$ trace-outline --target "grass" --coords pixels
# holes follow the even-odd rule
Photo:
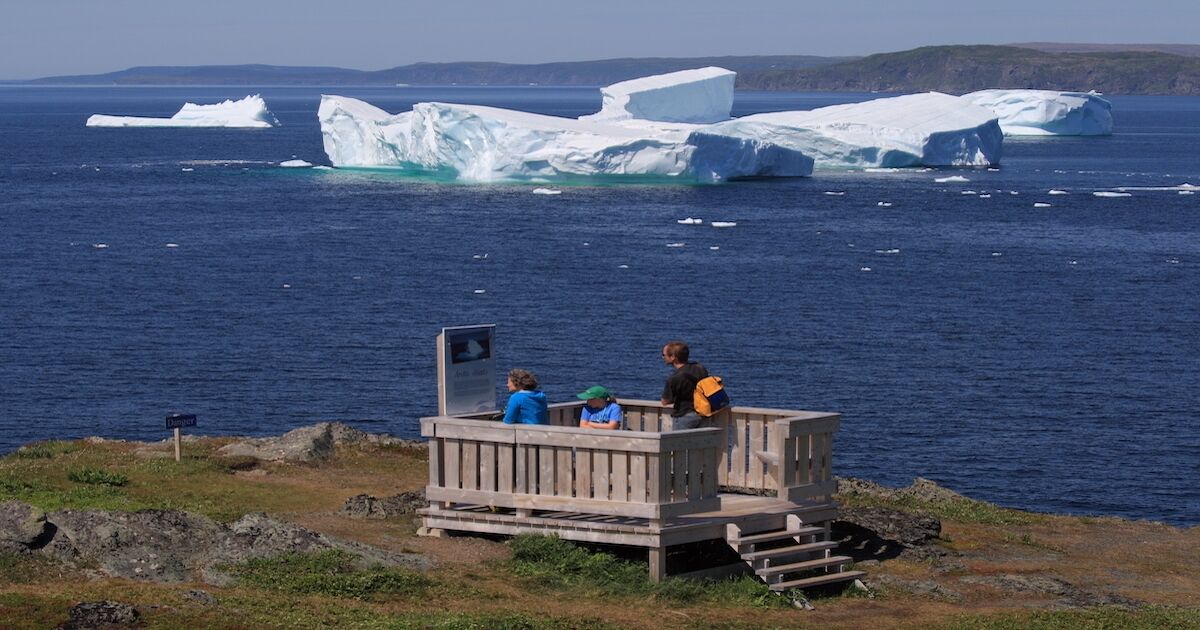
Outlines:
[[[271,558],[251,560],[224,568],[243,585],[301,594],[316,594],[365,600],[381,595],[413,595],[422,593],[437,582],[414,571],[390,567],[378,567],[360,568],[358,555],[338,550],[328,550],[312,554],[287,554]]]
[[[86,467],[68,471],[67,478],[71,481],[92,485],[99,485],[119,487],[129,483],[129,478],[125,475],[97,468]]]
[[[8,455],[7,458],[18,459],[52,459],[57,456],[73,452],[79,448],[78,443],[59,440],[47,440],[49,441],[37,442],[27,445]]]
[[[513,573],[542,588],[553,590],[568,590],[574,593],[584,592],[596,596],[650,596],[656,599],[680,604],[705,603],[754,608],[785,608],[791,605],[787,598],[775,595],[760,581],[746,577],[724,580],[687,580],[671,577],[657,584],[649,579],[644,565],[617,558],[609,554],[592,552],[566,541],[551,537],[523,535],[514,538],[509,544],[512,554],[509,566]]]
[[[849,492],[838,495],[843,504],[849,506],[874,507],[885,507],[910,512],[924,512],[943,519],[967,523],[991,525],[1030,525],[1042,519],[1041,515],[1001,507],[987,502],[970,499],[965,497],[940,501],[921,500],[914,497],[902,495],[889,498]]]
[[[1151,606],[1133,611],[1111,607],[1102,607],[1083,610],[1059,611],[1039,611],[1008,615],[970,615],[961,617],[942,627],[955,630],[1076,630],[1082,628],[1093,630],[1192,630],[1200,628],[1200,610]]]

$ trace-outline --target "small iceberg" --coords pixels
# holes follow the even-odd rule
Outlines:
[[[667,242],[666,247],[671,248],[680,248],[685,246],[685,243],[681,242],[674,242],[672,243],[668,243]]]
[[[685,225],[695,225],[702,224],[703,220],[700,218],[687,217],[676,221],[678,224]]]
[[[1112,198],[1131,197],[1132,193],[1122,192],[1101,191],[1097,191],[1092,193],[1093,196],[1105,198]]]
[[[934,179],[934,182],[939,183],[948,183],[969,182],[970,180],[963,176],[957,175],[952,176],[944,177]]]
[[[980,194],[977,196],[981,199],[986,199],[991,198],[992,194]]]
[[[1050,195],[1067,195],[1070,194],[1066,191],[1056,189],[1052,189],[1048,191],[1049,196]]]
[[[109,245],[105,243],[96,243],[91,246],[96,249],[105,249],[109,247]]]
[[[887,255],[895,255],[900,253],[900,249],[896,248],[892,248],[890,249],[882,249],[874,250],[876,254]]]
[[[991,255],[993,257],[998,257],[1002,256],[1002,253],[1000,252],[992,252]]]
[[[174,243],[166,243],[165,246],[167,248],[178,248],[179,246],[178,244]]]
[[[737,222],[725,221],[713,221],[709,224],[715,228],[728,228],[737,226]]]
[[[252,95],[236,101],[227,100],[220,103],[204,105],[185,103],[179,111],[170,118],[139,117],[96,114],[88,118],[85,126],[92,127],[209,127],[232,128],[268,128],[278,126],[279,122],[267,108],[264,99],[259,95]]]
[[[716,251],[720,249],[720,247],[718,246],[711,246],[710,245],[709,250],[714,251]]]
[[[476,289],[472,292],[475,294],[482,294],[486,293],[486,290],[482,289]]]
[[[1033,204],[1034,209],[1035,208],[1047,208],[1052,207],[1051,204],[1042,202],[1037,202]]]
[[[891,207],[894,205],[890,202],[884,202],[882,201],[877,203],[877,207]]]
[[[1181,190],[1177,191],[1178,196],[1179,195],[1191,195],[1195,194],[1194,191],[1188,190]]]
[[[181,167],[181,172],[194,172],[195,169],[190,167],[183,167],[182,169]]]
[[[872,270],[870,267],[866,266],[862,267],[860,269],[861,272],[871,272]]]
[[[278,163],[280,167],[291,168],[308,168],[313,167],[313,164],[301,159],[292,159]]]
[[[562,194],[562,190],[542,187],[533,189],[532,193],[538,195],[558,195]]]
[[[826,195],[833,196],[840,196],[845,195],[845,191],[826,191],[822,194]]]

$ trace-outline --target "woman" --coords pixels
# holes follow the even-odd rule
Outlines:
[[[544,393],[538,390],[538,382],[534,373],[521,369],[513,369],[508,373],[507,386],[511,394],[509,398],[503,420],[504,424],[537,424],[544,425],[549,424],[548,417],[548,407]]]
[[[620,407],[615,401],[607,389],[602,386],[594,386],[578,394],[578,398],[586,401],[581,413],[580,428],[603,429],[613,430],[620,429],[623,415]]]

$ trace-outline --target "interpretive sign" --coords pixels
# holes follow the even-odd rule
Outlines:
[[[195,414],[176,414],[165,416],[166,428],[174,430],[174,445],[175,459],[177,462],[181,460],[181,428],[186,427],[194,427],[197,423]]]
[[[437,339],[437,358],[439,415],[449,415],[496,410],[496,363],[494,349],[495,324],[483,325],[443,328]]]

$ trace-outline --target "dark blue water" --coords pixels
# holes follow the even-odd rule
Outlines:
[[[1195,422],[1200,392],[1200,195],[1135,190],[1131,198],[1097,199],[1096,188],[1200,184],[1200,98],[1115,98],[1116,136],[1006,141],[1003,169],[965,172],[969,183],[935,183],[945,172],[822,174],[809,179],[706,185],[570,186],[559,196],[532,195],[532,186],[436,184],[375,173],[281,169],[270,164],[295,156],[322,164],[317,88],[265,88],[263,94],[284,127],[268,130],[86,129],[89,113],[170,116],[182,102],[240,98],[245,88],[0,88],[0,453],[37,439],[93,435],[160,440],[164,415],[178,410],[198,414],[202,433],[270,434],[322,420],[345,420],[367,430],[416,436],[419,417],[435,411],[434,338],[441,326],[495,322],[502,366],[535,369],[552,399],[563,400],[598,382],[627,397],[657,398],[666,373],[658,356],[663,341],[680,337],[726,382],[738,404],[837,411],[845,415],[835,446],[836,471],[899,486],[922,474],[978,498],[1034,510],[1110,514],[1188,524],[1200,523],[1200,445]],[[337,89],[395,112],[421,100],[467,101],[575,117],[600,106],[595,89]],[[844,103],[864,95],[739,94],[736,114]],[[686,216],[738,222],[733,230],[676,224]]]

